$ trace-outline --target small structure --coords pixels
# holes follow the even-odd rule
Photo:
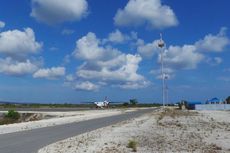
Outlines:
[[[204,104],[202,102],[198,101],[190,101],[188,102],[187,103],[187,107],[186,108],[191,110],[195,110],[195,106],[200,104]]]
[[[224,103],[226,102],[218,98],[214,97],[214,98],[209,99],[205,102],[195,101],[188,101],[182,100],[179,104],[179,108],[181,109],[198,110],[230,110],[230,104]]]
[[[216,97],[209,99],[206,101],[206,104],[220,104],[224,103],[224,102]]]
[[[200,104],[204,104],[202,102],[196,101],[188,101],[182,100],[179,104],[180,109],[185,109],[194,110],[195,109],[195,105]]]
[[[216,97],[209,99],[204,103],[206,104],[199,104],[195,105],[195,110],[230,110],[230,104],[224,104],[226,103],[222,100]]]

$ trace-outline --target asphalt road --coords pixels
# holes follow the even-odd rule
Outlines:
[[[148,109],[131,112],[119,115],[101,118],[85,121],[74,123],[43,128],[26,131],[7,134],[0,135],[0,153],[35,153],[41,148],[47,145],[61,140],[81,134],[87,132],[103,127],[117,123],[126,120],[137,117],[145,113],[151,112],[152,111],[156,109],[157,108],[153,109]]]
[[[37,111],[44,112],[42,111],[47,112],[60,112],[75,111],[90,110],[94,109],[95,108],[83,107],[81,108],[0,108],[0,111],[7,111],[11,109],[18,111]]]

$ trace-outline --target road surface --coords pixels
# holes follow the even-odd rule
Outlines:
[[[11,109],[18,111],[32,111],[47,112],[62,112],[75,111],[90,110],[92,110],[96,108],[85,107],[81,107],[77,108],[77,107],[75,108],[0,108],[0,111],[7,111]]]
[[[145,109],[127,113],[120,115],[113,116],[101,118],[84,121],[75,123],[68,124],[55,126],[51,127],[48,127],[26,131],[0,135],[0,152],[3,153],[35,153],[41,148],[47,145],[61,140],[81,134],[87,132],[100,128],[120,122],[128,119],[137,117],[145,113],[147,113],[157,109],[158,108],[153,108],[155,109]]]

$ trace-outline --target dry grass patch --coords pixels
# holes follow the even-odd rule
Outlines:
[[[166,117],[170,117],[174,119],[179,117],[190,116],[194,116],[198,114],[197,112],[193,112],[189,111],[186,110],[186,111],[175,109],[171,109],[167,108],[157,114],[156,116],[157,122],[158,122],[164,118]]]
[[[3,114],[0,115],[0,125],[10,124],[17,123],[25,122],[34,121],[41,120],[42,118],[42,114],[28,113],[20,113],[16,111],[12,110],[9,110],[7,113]]]

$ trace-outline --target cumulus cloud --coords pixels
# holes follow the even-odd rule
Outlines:
[[[43,22],[50,25],[61,23],[68,21],[77,21],[81,19],[87,15],[88,5],[87,1],[85,0],[64,0],[66,1],[60,0],[32,0],[32,11],[30,15],[40,22]]]
[[[165,51],[163,57],[164,55],[164,60],[166,67],[168,67],[178,69],[195,69],[200,62],[204,59],[204,56],[196,51],[196,47],[192,45],[186,45],[182,46],[171,46]],[[160,61],[160,54],[158,60]]]
[[[103,40],[105,44],[105,42],[110,42],[120,44],[125,43],[125,42],[137,39],[137,33],[133,32],[130,33],[130,35],[124,34],[119,30],[117,28],[115,31],[110,33],[108,37],[108,38]]]
[[[53,68],[41,69],[40,69],[33,74],[33,77],[36,78],[42,78],[51,79],[49,80],[57,79],[64,76],[65,74],[65,67],[51,67]]]
[[[16,30],[11,30],[5,31],[0,33],[0,56],[5,58],[0,58],[0,73],[7,75],[16,76],[21,76],[34,73],[42,64],[42,60],[41,59],[29,56],[29,55],[38,53],[41,49],[42,47],[42,43],[36,41],[34,31],[30,28],[25,28],[24,31]]]
[[[20,76],[33,73],[34,72],[38,69],[38,65],[36,63],[32,63],[28,58],[26,61],[19,62],[21,61],[16,61],[9,57],[5,59],[0,59],[0,73],[6,74],[7,75],[16,76]]]
[[[114,18],[115,24],[119,26],[137,26],[146,25],[152,27],[150,28],[160,29],[178,25],[178,21],[175,14],[171,8],[169,6],[161,4],[161,0],[130,0],[127,4],[124,9],[119,9],[116,14]]]
[[[164,78],[167,79],[171,79],[175,77],[175,70],[170,68],[164,68],[163,75]],[[161,69],[157,69],[155,70],[156,69],[150,71],[150,73],[154,75],[155,77],[156,75],[156,79],[162,79]]]
[[[34,32],[31,28],[27,28],[23,30],[25,31],[15,30],[11,30],[3,32],[0,33],[0,53],[2,53],[9,56],[20,56],[18,57],[24,56],[29,54],[33,54],[38,53],[39,49],[40,51],[42,47],[42,43],[40,43],[36,41]]]
[[[1,21],[0,22],[0,29],[5,27],[5,22]]]
[[[123,89],[137,89],[144,88],[148,87],[151,83],[148,81],[142,81],[140,82],[126,82],[125,84],[121,84],[119,86],[119,84],[115,86],[122,88]]]
[[[104,48],[104,47],[99,44],[101,44],[101,40],[97,39],[96,35],[94,33],[90,32],[88,34],[80,39],[76,42],[76,47],[73,53],[73,55],[77,58],[79,58],[85,60],[103,60],[116,56],[120,54],[116,49],[108,48],[110,47]]]
[[[65,79],[67,82],[71,82],[75,80],[75,77],[73,75],[69,74],[70,75],[67,75]]]
[[[110,61],[104,62],[100,61],[95,63],[98,68],[99,69],[95,69],[87,65],[82,66],[77,72],[77,75],[80,77],[87,79],[94,79],[106,81],[125,81],[123,82],[130,81],[134,81],[132,82],[144,80],[144,77],[138,74],[137,73],[138,65],[141,60],[141,57],[138,55],[132,55],[130,54],[126,55],[121,55],[120,57],[113,59],[114,61],[111,60],[112,64],[105,64],[110,62]],[[112,63],[120,63],[118,62],[122,62],[118,65],[114,65]]]
[[[159,48],[157,44],[159,40],[155,40],[150,43],[145,43],[143,39],[138,39],[137,35],[132,36],[124,34],[117,30],[109,34],[107,41],[112,42],[117,42],[117,43],[126,41],[130,39],[136,41],[137,51],[140,54],[127,54],[123,53],[117,49],[107,45],[104,41],[106,39],[98,39],[94,33],[90,32],[85,36],[76,41],[76,47],[73,54],[78,60],[82,60],[84,62],[77,68],[76,75],[77,77],[88,81],[88,80],[93,81],[99,86],[102,86],[97,82],[103,82],[110,85],[114,87],[118,87],[126,89],[133,89],[146,87],[150,84],[144,77],[138,73],[139,65],[143,58],[150,57],[158,53],[158,62],[160,62]],[[193,44],[189,45],[184,45],[180,46],[172,45],[166,48],[163,54],[164,59],[164,63],[165,69],[164,76],[171,80],[175,75],[176,70],[186,69],[187,70],[192,69],[196,69],[201,62],[205,62],[208,59],[205,54],[204,49],[207,51],[208,49],[207,45],[208,36],[215,37],[217,43],[221,41],[218,41],[224,39],[228,40],[225,29],[221,28],[220,32],[214,36],[210,34],[201,39]],[[222,59],[218,57],[212,57],[208,61],[219,65],[222,61]],[[228,44],[229,43],[225,43],[221,45],[218,45],[222,47],[213,47],[214,51],[216,50],[223,51]],[[161,75],[160,70],[155,70],[150,73],[155,75],[157,79],[161,79]],[[205,48],[200,46],[206,46]],[[208,47],[212,49],[212,46]]]
[[[117,30],[114,32],[109,34],[109,39],[108,37],[109,41],[118,43],[122,43],[127,39],[129,39],[129,37],[127,37],[118,30]]]
[[[197,50],[201,51],[218,52],[222,52],[226,46],[230,44],[230,41],[226,34],[227,28],[223,27],[219,30],[221,31],[216,35],[209,34],[207,35],[202,39],[196,42],[195,45],[197,48]]]
[[[169,46],[169,47],[164,54],[164,58],[166,66],[171,68],[180,69],[195,69],[199,63],[200,63],[206,60],[207,63],[217,65],[221,63],[222,61],[223,60],[219,57],[209,58],[204,58],[206,57],[205,53],[209,51],[210,52],[221,52],[230,44],[230,40],[229,39],[226,35],[226,28],[221,28],[219,33],[216,35],[209,34],[207,35],[202,39],[196,42],[192,45],[174,46]],[[158,57],[159,61],[160,61],[160,56]]]
[[[88,33],[87,35],[78,40],[77,39],[76,48],[73,53],[76,58],[84,61],[82,65],[78,68],[76,73],[78,77],[87,80],[93,80],[99,82],[103,82],[107,83],[121,87],[125,84],[127,89],[129,87],[134,89],[133,85],[137,88],[137,83],[140,87],[144,87],[143,82],[146,81],[144,77],[137,73],[139,67],[139,63],[143,60],[140,55],[125,54],[118,50],[111,47],[106,47],[102,45],[102,41],[96,37],[95,33]]]
[[[99,59],[103,56],[103,52],[104,52],[103,48],[99,47],[99,43],[100,43],[98,39],[97,39],[95,34],[90,32],[85,36],[80,39],[76,42],[76,47],[74,52],[73,53],[76,58],[86,59],[87,60],[94,60]]]
[[[171,45],[164,50],[164,55],[163,53],[165,67],[168,68],[175,70],[184,69],[193,69],[197,68],[198,64],[202,62],[205,62],[211,65],[217,65],[221,63],[222,63],[222,59],[219,57],[207,57],[206,53],[209,51],[210,52],[221,52],[225,50],[225,49],[230,43],[229,39],[226,34],[226,28],[221,28],[218,34],[215,35],[211,34],[206,35],[204,38],[197,41],[193,44],[188,45],[186,44],[181,46]],[[151,43],[145,43],[143,39],[138,39],[136,44],[138,53],[144,58],[151,58],[154,54],[158,53],[158,61],[160,64],[160,59],[161,57],[160,52],[158,46],[158,41],[160,40],[155,40]],[[175,76],[171,74],[170,73],[169,77]],[[160,79],[159,75],[156,76]]]
[[[144,40],[141,44],[140,42],[137,48],[138,53],[139,53],[143,56],[141,57],[150,58],[154,55],[154,54],[159,52],[158,41],[159,40],[155,40],[151,43],[144,44]],[[139,42],[141,41],[140,39]]]
[[[77,90],[92,91],[97,91],[100,87],[97,85],[91,82],[87,81],[83,82],[79,82],[75,84],[74,89]]]

